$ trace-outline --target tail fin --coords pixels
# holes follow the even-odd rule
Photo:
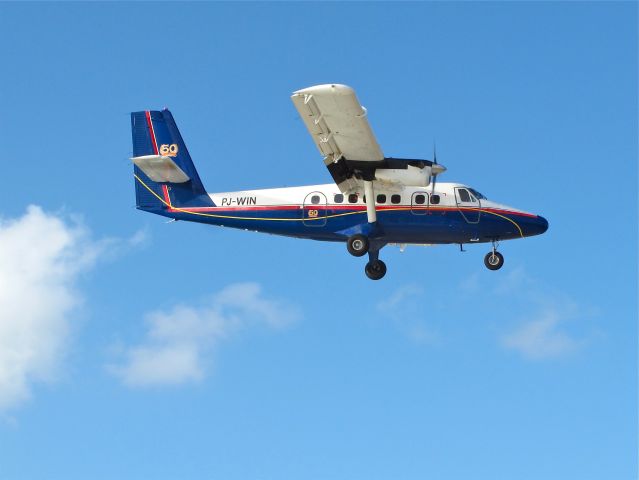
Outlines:
[[[137,208],[165,215],[174,207],[214,206],[202,183],[170,111],[166,109],[161,111],[150,111],[132,112],[131,117],[133,148],[133,155]]]

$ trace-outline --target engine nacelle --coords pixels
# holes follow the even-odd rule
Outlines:
[[[398,184],[405,186],[425,187],[429,185],[432,171],[430,166],[418,167],[407,164],[407,168],[401,169],[375,169],[375,178],[377,181]]]

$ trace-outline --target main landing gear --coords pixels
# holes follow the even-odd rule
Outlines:
[[[365,272],[368,278],[372,280],[378,280],[384,277],[386,273],[387,269],[385,263],[378,259],[367,262],[365,268]]]
[[[371,245],[368,237],[362,234],[355,234],[347,239],[347,249],[350,254],[356,257],[360,257],[368,253],[369,259],[365,267],[365,273],[367,277],[373,280],[378,280],[384,277],[387,271],[385,263],[378,258],[380,246],[375,246],[375,244],[371,250]]]
[[[492,251],[487,254],[484,259],[484,263],[487,268],[494,271],[498,270],[502,267],[504,263],[504,259],[503,255],[496,250],[497,246],[497,242],[493,242],[493,246]]]
[[[356,257],[360,257],[368,253],[369,247],[369,241],[367,236],[361,234],[353,235],[347,239],[347,246],[348,252],[352,255]]]

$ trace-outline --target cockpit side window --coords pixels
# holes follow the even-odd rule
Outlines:
[[[461,189],[461,187],[458,191],[459,197],[462,202],[471,202],[471,198],[467,190],[465,189]]]
[[[487,200],[487,198],[482,194],[476,190],[472,188],[467,189],[478,199],[483,200]]]

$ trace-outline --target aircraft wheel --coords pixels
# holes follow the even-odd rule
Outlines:
[[[375,260],[367,263],[365,268],[365,272],[368,278],[374,280],[378,280],[384,277],[386,273],[387,269],[385,263],[380,260]]]
[[[497,270],[502,267],[504,263],[504,259],[503,255],[496,251],[494,252],[490,252],[485,256],[484,261],[486,267],[490,270]]]
[[[369,240],[365,235],[357,234],[348,238],[347,243],[347,248],[349,253],[354,256],[359,257],[363,256],[368,252],[369,246]]]

